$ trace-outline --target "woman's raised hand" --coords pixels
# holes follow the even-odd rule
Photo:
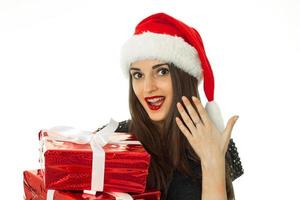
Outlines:
[[[208,167],[213,167],[211,166],[220,162],[220,161],[224,162],[225,156],[231,136],[232,130],[235,123],[239,116],[234,116],[229,119],[225,129],[222,133],[217,129],[209,117],[205,109],[198,98],[192,96],[192,99],[197,109],[195,110],[191,103],[187,97],[183,96],[182,99],[188,113],[184,110],[183,105],[179,102],[177,103],[177,107],[182,118],[184,122],[178,117],[176,117],[176,122],[178,126],[181,131],[185,136],[191,145],[195,152],[200,158],[202,165],[206,165]]]

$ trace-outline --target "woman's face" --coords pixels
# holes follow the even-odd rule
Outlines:
[[[158,60],[148,59],[146,60],[142,60],[132,63],[130,68],[130,72],[132,79],[132,84],[134,92],[137,97],[144,108],[148,114],[151,120],[158,122],[162,122],[165,118],[170,109],[173,97],[173,93],[171,77],[168,64]]]

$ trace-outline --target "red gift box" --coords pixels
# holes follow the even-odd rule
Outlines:
[[[40,170],[32,170],[28,171],[24,171],[23,176],[24,174],[24,184],[25,200],[46,200],[47,198],[47,191],[45,187],[42,174]],[[111,194],[103,192],[97,192],[96,195],[85,194],[81,191],[55,191],[53,196],[53,200],[115,200],[116,198]],[[144,193],[140,194],[131,194],[132,199],[137,200],[159,200],[160,198],[160,191],[150,190]]]
[[[61,190],[91,190],[93,154],[91,146],[89,143],[85,144],[79,144],[72,142],[62,142],[55,140],[51,140],[45,139],[42,147],[44,154],[43,160],[44,164],[43,169],[45,185],[46,189]],[[109,143],[102,147],[105,153],[104,172],[104,183],[103,190],[99,190],[97,191],[116,192],[120,192],[143,193],[145,190],[149,164],[150,160],[150,156],[146,151],[141,144]],[[133,135],[128,133],[117,133],[112,136],[116,138],[120,137],[122,141],[136,141]],[[40,140],[51,134],[49,131],[40,131]]]

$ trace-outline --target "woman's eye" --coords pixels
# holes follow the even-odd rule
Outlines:
[[[136,72],[131,75],[135,78],[133,79],[138,79],[142,77],[141,73],[137,72]]]
[[[166,68],[162,68],[158,70],[158,71],[160,75],[164,75],[169,73],[169,70]]]

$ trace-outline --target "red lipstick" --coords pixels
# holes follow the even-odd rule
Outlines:
[[[152,96],[150,97],[146,97],[145,100],[148,106],[151,110],[159,110],[163,104],[165,99],[165,97],[163,96]]]

